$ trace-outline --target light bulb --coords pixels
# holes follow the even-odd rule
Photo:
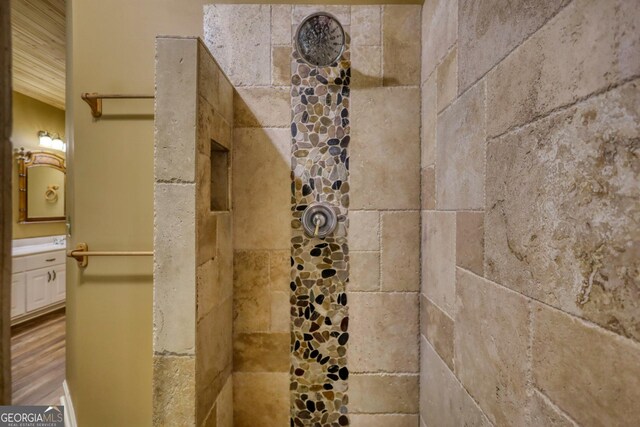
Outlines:
[[[41,131],[40,133],[39,131],[39,145],[48,148],[52,148],[53,144],[53,140],[52,139],[47,132],[45,132]]]
[[[52,143],[51,148],[61,151],[65,151],[65,144],[60,138],[56,138],[52,140]]]

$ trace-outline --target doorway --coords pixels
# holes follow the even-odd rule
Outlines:
[[[63,383],[65,376],[66,233],[66,168],[65,101],[66,45],[65,0],[11,0],[12,83],[11,184],[12,205],[11,222],[11,296],[10,300],[11,348],[11,404],[16,405],[59,405],[63,396]]]

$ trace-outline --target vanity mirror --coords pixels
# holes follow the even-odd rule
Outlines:
[[[44,222],[56,222],[65,220],[65,182],[66,174],[65,159],[59,155],[44,151],[26,151],[22,147],[16,154],[18,165],[19,215],[18,222],[22,224]]]

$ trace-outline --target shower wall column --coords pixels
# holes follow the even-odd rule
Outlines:
[[[199,38],[158,37],[156,47],[156,95],[154,176],[154,309],[153,422],[155,426],[184,425],[215,425],[222,427],[233,427],[232,368],[232,242],[228,176],[230,167],[229,152],[232,146],[233,112],[233,87]]]

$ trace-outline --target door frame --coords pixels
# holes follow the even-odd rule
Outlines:
[[[11,48],[10,0],[0,0],[0,142],[1,146],[0,155],[0,273],[0,405],[11,405],[11,364],[10,331],[11,254],[12,220],[11,182],[12,170],[12,149],[10,141],[12,123]]]

